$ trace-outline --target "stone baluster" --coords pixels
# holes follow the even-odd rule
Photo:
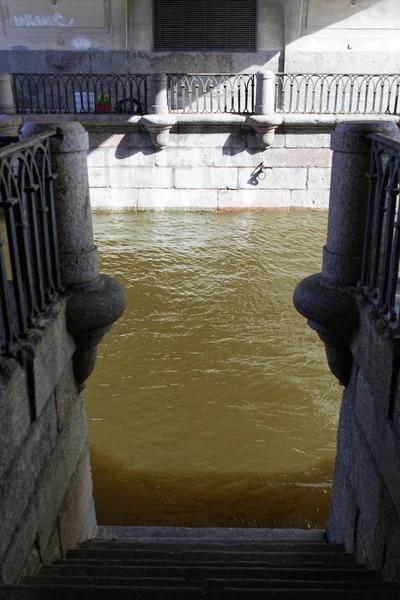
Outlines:
[[[97,251],[93,238],[87,164],[88,134],[79,123],[67,123],[60,127],[60,135],[51,139],[50,143],[52,170],[56,175],[54,182],[54,192],[61,279],[68,295],[66,313],[68,330],[77,346],[74,356],[74,372],[76,383],[82,388],[95,365],[97,347],[103,336],[124,311],[126,303],[126,295],[123,286],[113,278],[99,273]],[[22,128],[22,138],[29,137],[52,128],[48,125],[29,123]]]
[[[331,371],[345,387],[349,382],[352,365],[352,355],[350,351],[350,342],[358,326],[359,315],[355,297],[355,288],[360,278],[362,262],[368,193],[368,179],[366,175],[369,169],[371,144],[366,137],[369,132],[382,133],[391,137],[399,137],[397,125],[390,122],[367,122],[361,123],[351,122],[338,125],[332,136],[331,146],[333,150],[327,241],[323,251],[323,261],[322,272],[308,277],[299,283],[294,293],[294,303],[297,310],[306,317],[310,326],[317,331],[318,335],[325,344],[327,358]]]

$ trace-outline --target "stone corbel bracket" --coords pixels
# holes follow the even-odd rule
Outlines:
[[[355,298],[350,289],[342,289],[330,286],[318,273],[302,280],[297,286],[294,292],[293,300],[296,310],[307,319],[309,325],[318,335],[325,345],[327,360],[331,371],[343,386],[347,386],[350,379],[352,364],[352,354],[350,350],[351,340],[358,327],[359,315],[357,304]]]
[[[145,116],[140,120],[140,124],[144,126],[148,130],[153,144],[156,148],[160,149],[167,148],[169,141],[169,136],[171,128],[175,125],[177,121],[176,116],[169,114],[150,114]]]
[[[252,115],[247,118],[247,122],[255,132],[254,147],[256,148],[265,149],[271,146],[274,140],[275,129],[282,124],[282,116],[277,114],[255,114],[257,115]]]

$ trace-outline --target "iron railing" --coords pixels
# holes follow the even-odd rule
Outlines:
[[[400,321],[400,299],[398,291],[398,280],[400,249],[400,143],[381,134],[368,134],[372,144],[370,169],[368,173],[369,185],[368,207],[360,289],[368,299],[376,305],[378,315],[394,323],[398,326]]]
[[[15,356],[18,350],[19,341],[37,321],[47,304],[56,298],[61,289],[53,191],[53,180],[55,176],[51,167],[49,144],[50,138],[59,134],[54,130],[33,137],[25,141],[0,149],[0,356]]]
[[[255,74],[168,74],[168,105],[171,112],[190,113],[253,113],[255,109]]]
[[[353,114],[400,114],[400,75],[335,74],[297,73],[277,73],[276,81],[275,111],[286,113],[307,113],[328,114],[336,113]]]
[[[112,75],[36,74],[13,74],[12,77],[16,109],[17,113],[44,114],[116,113],[143,114],[147,112],[147,75]]]

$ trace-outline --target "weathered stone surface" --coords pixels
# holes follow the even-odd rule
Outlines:
[[[172,169],[161,167],[148,168],[142,167],[138,167],[134,169],[123,169],[116,167],[109,168],[109,184],[111,188],[171,188],[173,184],[173,174]]]
[[[55,447],[57,439],[57,419],[54,394],[52,395],[45,406],[39,419],[32,424],[27,438],[21,447],[18,455],[12,463],[8,465],[8,473],[3,478],[0,484],[0,563],[5,554],[7,547],[15,536],[14,532],[22,527],[22,523],[26,518],[30,518],[28,507],[32,501],[38,480],[49,458]],[[34,542],[34,538],[28,544],[29,549]]]
[[[354,552],[354,533],[358,508],[357,503],[349,477],[342,460],[340,452],[338,452],[335,463],[333,491],[328,526],[328,537],[331,542],[341,543],[345,543],[347,552]]]
[[[174,168],[174,184],[176,188],[182,188],[191,189],[195,188],[202,189],[221,189],[225,188],[232,189],[237,189],[237,169],[221,168],[191,168]]]
[[[279,190],[300,189],[306,189],[306,179],[307,175],[305,169],[297,168],[268,168],[264,170],[265,178],[254,180],[249,169],[238,169],[239,176],[238,180],[239,188],[248,189],[253,189],[256,187],[260,189],[275,189]]]
[[[41,549],[41,557],[43,565],[48,565],[59,559],[63,557],[60,539],[59,524],[59,519],[58,516],[54,525],[52,533],[51,533],[46,547]]]
[[[34,348],[33,367],[33,375],[35,394],[35,412],[36,418],[40,415],[43,408],[54,390],[55,384],[59,379],[66,365],[75,350],[75,345],[71,337],[66,331],[65,301],[58,303],[58,314],[49,321],[44,321],[44,327],[40,333],[40,337]]]
[[[245,149],[246,145],[246,138],[244,133],[238,129],[231,132],[214,132],[207,127],[205,130],[197,133],[187,133],[183,131],[178,132],[177,145],[179,148],[186,147],[190,148],[205,147],[213,148],[220,147],[227,148],[231,147]]]
[[[344,393],[340,417],[338,435],[338,450],[350,479],[356,500],[364,520],[365,526],[370,528],[371,532],[370,537],[373,539],[379,526],[379,518],[382,502],[383,480],[376,468],[374,460],[366,438],[361,429],[353,410],[353,398],[348,397]]]
[[[192,210],[217,210],[217,190],[180,190],[176,189],[162,190],[138,190],[138,210],[152,210],[156,209],[167,210],[183,209]]]
[[[23,577],[35,576],[38,572],[42,564],[40,554],[35,544],[32,549],[31,553],[26,566],[23,573]]]
[[[287,190],[220,190],[218,193],[218,210],[232,210],[257,209],[280,208],[285,208],[289,209],[290,205],[290,192]]]
[[[311,190],[329,190],[331,181],[331,168],[320,168],[312,167],[308,169],[307,188]]]
[[[104,149],[106,165],[109,167],[136,167],[138,166],[153,167],[155,163],[155,156],[154,149],[137,148],[131,147],[133,148],[118,148],[114,149],[108,148]]]
[[[34,513],[37,521],[37,529],[41,548],[46,548],[68,487],[84,447],[87,443],[87,431],[82,394],[74,407],[67,424],[60,433],[57,440],[57,444],[39,479],[34,498]]]
[[[55,389],[58,431],[62,429],[68,421],[71,411],[73,408],[78,397],[78,393],[76,384],[74,378],[72,366],[72,361],[69,361],[60,377]]]
[[[330,131],[314,131],[298,129],[299,130],[286,130],[286,148],[330,148],[331,140],[331,135]]]
[[[255,150],[253,149],[239,150],[235,148],[216,148],[213,150],[214,156],[213,164],[217,167],[250,167],[254,168],[263,162],[263,153],[261,149]]]
[[[289,193],[291,193],[290,205],[293,208],[297,208],[326,209],[329,207],[329,190],[293,190]]]
[[[360,562],[365,562],[370,569],[380,569],[383,563],[384,555],[385,541],[380,527],[371,527],[370,523],[366,523],[361,512],[357,520],[357,535],[362,545],[362,551],[363,555]],[[355,552],[360,552],[357,548]]]
[[[29,507],[11,539],[7,552],[2,561],[0,559],[0,584],[15,584],[21,574],[27,565],[33,549],[37,535],[37,525],[36,520]]]
[[[357,379],[355,398],[355,412],[362,429],[364,432],[372,453],[379,464],[385,445],[383,439],[386,431],[386,427],[389,411],[389,397],[376,396],[373,392],[369,384],[364,375],[363,369],[360,369]]]
[[[386,549],[386,553],[393,557],[393,564],[385,563],[384,568],[394,571],[388,580],[400,579],[400,565],[399,561],[400,557],[400,516],[389,496],[384,492],[383,496],[382,507],[380,518],[380,526],[385,541]]]
[[[215,153],[219,153],[219,149],[199,148],[167,148],[154,154],[156,166],[167,167],[211,167],[215,164],[213,158]]]
[[[30,401],[28,390],[27,373],[15,359],[1,359],[0,364],[0,458],[0,479],[2,477],[17,452],[29,429],[31,422],[31,414]]]
[[[87,156],[87,160],[88,168],[97,167],[105,167],[106,165],[105,154],[105,149],[101,148],[97,148],[95,149],[89,150]]]
[[[94,188],[90,190],[91,205],[94,210],[137,210],[138,190],[134,189],[102,188]]]
[[[105,148],[141,148],[145,147],[153,149],[149,134],[146,132],[120,133],[117,134],[113,133],[98,132],[96,131],[89,131],[89,145],[90,149]]]
[[[77,543],[90,538],[96,525],[96,516],[93,510],[92,493],[92,482],[89,453],[85,446],[76,467],[59,513],[59,528],[62,551],[64,556],[68,550],[75,548]]]
[[[90,167],[88,170],[89,186],[92,188],[98,187],[102,188],[107,187],[108,184],[107,171],[105,167]]]
[[[270,148],[263,152],[264,164],[268,167],[300,167],[329,168],[331,165],[332,157],[332,153],[330,149],[324,148],[317,149],[313,148]]]

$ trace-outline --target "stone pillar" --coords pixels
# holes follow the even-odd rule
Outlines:
[[[390,137],[400,139],[400,135],[397,125],[391,122],[376,122],[354,123],[354,122],[339,124],[331,136],[331,147],[333,151],[327,242],[324,248],[323,257],[322,278],[331,284],[338,285],[355,286],[360,278],[363,251],[368,192],[368,180],[366,176],[370,165],[371,144],[366,137],[368,133],[381,133]]]
[[[16,114],[16,109],[14,101],[13,90],[11,76],[9,73],[2,73],[0,76],[0,114]]]
[[[359,315],[355,297],[355,288],[360,277],[361,272],[368,193],[368,173],[370,161],[371,144],[366,137],[368,133],[382,133],[389,136],[399,137],[398,128],[393,122],[352,122],[340,124],[332,135],[331,147],[333,151],[327,243],[323,251],[323,265],[322,272],[308,277],[297,285],[293,298],[296,309],[306,317],[311,328],[315,329],[325,345],[328,363],[332,372],[345,387],[349,384],[352,366],[351,340],[358,327]]]
[[[256,99],[255,114],[270,115],[275,112],[275,75],[272,71],[266,70],[261,70],[256,75]]]
[[[168,106],[168,101],[167,96],[168,88],[167,75],[164,73],[155,73],[150,76],[150,86],[154,100],[154,104],[151,104],[150,111],[151,114],[168,114],[169,111]]]
[[[123,286],[113,278],[99,274],[97,252],[93,238],[87,164],[88,134],[79,123],[74,122],[59,126],[60,135],[51,139],[50,144],[52,171],[56,176],[54,180],[54,194],[61,277],[62,283],[69,295],[67,302],[67,327],[77,346],[74,358],[74,372],[76,383],[82,388],[84,383],[94,368],[97,346],[114,321],[118,319],[124,311],[126,303],[126,295]],[[25,125],[22,130],[22,137],[26,138],[53,128],[48,125],[31,123]]]
[[[162,149],[168,146],[170,130],[176,122],[176,116],[169,114],[168,99],[168,82],[166,73],[155,73],[150,76],[149,96],[154,99],[150,104],[150,114],[146,115],[141,119],[141,124],[148,130],[152,142],[157,149]]]

